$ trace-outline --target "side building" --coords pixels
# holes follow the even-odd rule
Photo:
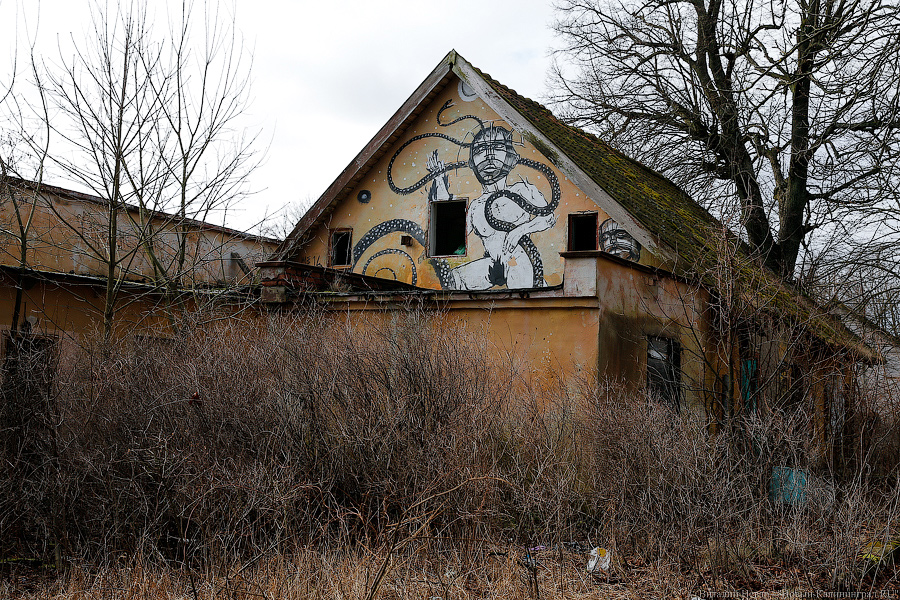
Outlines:
[[[0,313],[3,317],[4,354],[13,333],[42,337],[51,342],[63,336],[100,335],[106,316],[112,316],[112,335],[134,334],[162,338],[171,336],[172,307],[197,308],[208,302],[232,301],[242,303],[252,296],[252,286],[258,280],[254,264],[277,249],[278,241],[167,213],[142,210],[134,206],[115,207],[115,222],[111,224],[109,207],[100,198],[67,189],[9,177],[0,184]]]

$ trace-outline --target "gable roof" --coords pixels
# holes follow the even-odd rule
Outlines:
[[[273,256],[271,260],[290,260],[293,253],[351,191],[355,185],[404,133],[416,118],[456,76],[466,82],[501,118],[518,131],[594,202],[677,275],[701,280],[704,285],[716,289],[722,264],[718,240],[723,240],[735,258],[728,265],[736,282],[740,299],[754,309],[788,317],[827,344],[849,350],[865,360],[876,361],[880,357],[836,318],[750,256],[749,250],[743,242],[669,179],[613,148],[594,135],[560,121],[544,106],[520,95],[471,65],[455,52],[451,51],[306,213]]]
[[[863,310],[852,307],[837,298],[829,301],[820,301],[820,305],[824,307],[831,313],[837,316],[852,331],[858,336],[870,344],[874,343],[900,350],[900,336],[890,332],[867,316]]]

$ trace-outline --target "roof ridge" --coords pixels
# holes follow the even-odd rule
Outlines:
[[[730,265],[741,287],[740,298],[756,309],[765,311],[773,308],[810,328],[820,339],[837,346],[852,349],[862,356],[871,358],[878,356],[838,319],[831,315],[813,299],[766,267],[741,238],[669,178],[612,146],[595,134],[562,120],[543,104],[523,96],[471,64],[476,74],[503,100],[635,220],[640,225],[673,251],[674,272],[697,277],[708,286],[714,284],[719,250],[710,244],[710,231],[721,231],[734,243],[739,263]]]
[[[562,126],[600,146],[605,150],[624,158],[646,172],[662,179],[678,189],[684,196],[718,222],[718,219],[695,201],[676,183],[664,174],[650,167],[619,149],[613,146],[597,134],[576,125],[568,122],[563,118],[558,116],[549,108],[541,102],[519,93],[514,89],[500,82],[487,73],[472,65],[473,70],[490,82],[494,88],[500,88],[516,96],[524,101],[535,105],[538,109],[546,112],[548,117]]]

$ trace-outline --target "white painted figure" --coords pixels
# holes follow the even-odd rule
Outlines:
[[[485,249],[484,256],[453,269],[450,273],[452,289],[479,290],[504,285],[509,288],[528,288],[546,284],[541,277],[535,277],[535,260],[540,263],[539,254],[530,239],[529,235],[552,228],[556,221],[556,214],[536,215],[522,207],[523,201],[535,209],[548,208],[548,202],[537,186],[522,177],[511,185],[506,179],[520,159],[514,148],[510,131],[502,127],[491,125],[480,130],[473,139],[470,149],[469,165],[482,187],[482,194],[468,206],[466,234],[474,233],[480,238]],[[434,201],[451,200],[447,175],[435,177],[429,196]],[[438,160],[436,151],[429,156],[426,165],[430,173],[444,173],[444,161]]]

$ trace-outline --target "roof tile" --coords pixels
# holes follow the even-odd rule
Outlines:
[[[473,68],[498,94],[616,201],[664,245],[672,251],[676,263],[667,266],[676,274],[700,279],[705,285],[716,289],[723,262],[715,240],[724,238],[733,251],[733,259],[727,265],[734,275],[740,298],[752,308],[780,318],[786,316],[795,324],[804,326],[809,333],[835,347],[847,349],[867,360],[878,360],[878,354],[868,347],[839,320],[793,286],[785,282],[750,254],[749,247],[669,179],[613,148],[595,135],[563,122],[542,105],[519,94],[474,67]]]

